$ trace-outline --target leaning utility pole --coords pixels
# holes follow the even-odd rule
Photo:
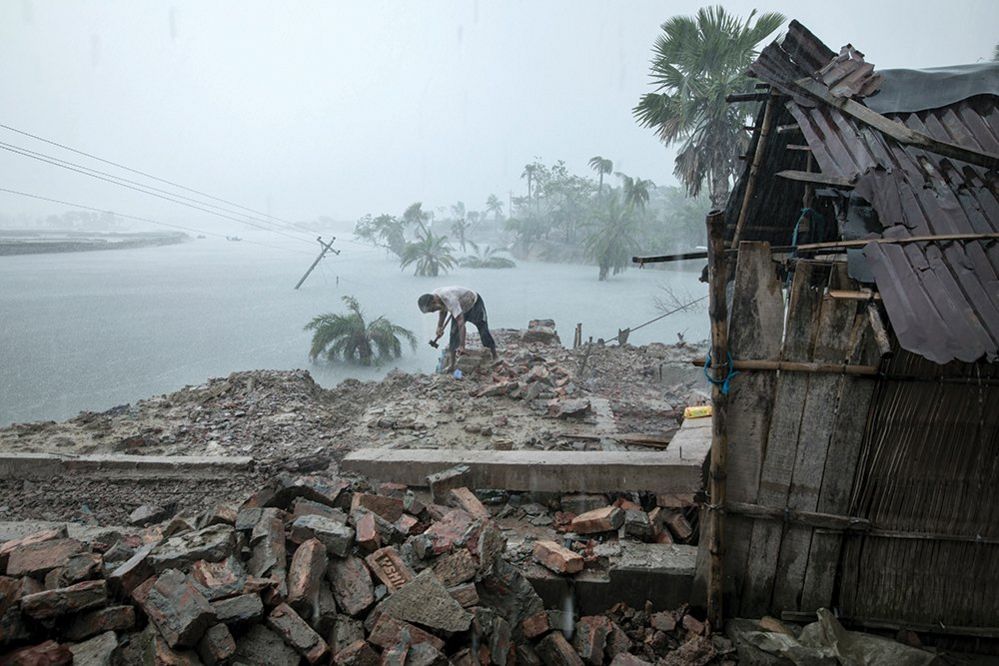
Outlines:
[[[316,238],[322,248],[321,252],[309,268],[295,286],[294,289],[297,290],[304,282],[321,260],[322,260],[326,253],[330,251],[338,255],[339,255],[341,251],[331,248],[336,239],[334,236],[328,243],[324,243],[321,236]]]

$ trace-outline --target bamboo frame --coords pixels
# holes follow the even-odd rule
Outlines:
[[[867,376],[876,377],[880,375],[880,370],[878,366],[805,362],[798,362],[775,360],[734,360],[733,368],[738,371],[772,371],[801,372],[817,374],[839,374],[855,376]],[[702,367],[706,364],[704,359],[694,359],[690,362],[695,366]]]
[[[711,324],[712,356],[715,360],[712,370],[714,382],[712,386],[712,437],[709,478],[711,503],[708,518],[709,567],[708,574],[707,617],[710,630],[721,630],[724,620],[723,593],[724,527],[724,512],[718,509],[724,506],[726,494],[727,452],[727,437],[726,424],[728,397],[722,390],[721,385],[727,374],[725,359],[728,355],[726,286],[728,281],[724,235],[725,223],[723,210],[712,210],[706,218],[709,248],[709,313]]]
[[[773,117],[773,109],[775,105],[775,97],[771,94],[766,101],[759,139],[756,146],[740,211],[733,237],[732,246],[738,247],[747,217],[749,204],[753,195],[762,158],[767,144]]]

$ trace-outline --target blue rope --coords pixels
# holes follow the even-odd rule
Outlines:
[[[709,372],[711,365],[711,351],[707,353],[704,369],[704,374],[710,384],[721,386],[721,391],[723,395],[728,395],[730,386],[730,381],[741,372],[733,370],[734,364],[731,354],[727,353],[728,361],[720,366],[729,368],[728,374],[721,380],[714,379]]]

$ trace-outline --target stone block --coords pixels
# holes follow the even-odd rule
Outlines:
[[[345,524],[320,515],[305,515],[294,519],[291,527],[290,538],[294,543],[302,543],[309,539],[318,539],[329,553],[338,557],[345,557],[349,552],[354,542],[355,530]]]
[[[237,641],[236,652],[233,658],[233,664],[244,664],[248,666],[300,666],[300,656],[293,648],[285,643],[282,638],[261,624],[255,624]]]
[[[312,617],[318,603],[319,590],[327,565],[327,556],[326,547],[319,539],[313,538],[301,544],[295,552],[288,570],[288,576],[287,580],[288,592],[287,602],[298,614],[307,619]]]
[[[579,534],[587,534],[618,530],[624,522],[624,511],[617,507],[609,506],[581,514],[572,520],[570,527],[575,532]]]
[[[525,637],[529,639],[533,639],[546,633],[552,629],[549,620],[549,615],[547,611],[540,611],[524,619],[521,624],[522,631]]]
[[[449,663],[445,655],[428,643],[423,642],[410,646],[406,662],[406,666],[448,666]]]
[[[356,540],[359,547],[366,552],[372,552],[381,546],[381,537],[377,529],[374,513],[364,512],[359,515],[355,521],[356,533]]]
[[[624,525],[626,534],[640,540],[650,541],[655,537],[656,531],[653,527],[652,523],[648,514],[641,510],[627,509],[625,512],[625,518]]]
[[[446,504],[450,490],[455,488],[472,486],[471,470],[468,465],[459,465],[428,475],[426,479],[434,502],[440,504]]]
[[[205,598],[188,577],[178,570],[169,569],[157,576],[149,579],[133,591],[132,596],[139,604],[148,617],[171,648],[195,646],[210,624],[214,623],[216,617],[214,611]]]
[[[43,620],[78,612],[107,603],[107,586],[104,580],[82,582],[68,587],[34,593],[21,597],[21,609],[24,614],[36,620]]]
[[[402,585],[389,597],[378,606],[381,612],[397,619],[444,631],[455,632],[467,630],[472,618],[450,594],[447,589],[436,577],[431,570],[425,570],[418,575]]]
[[[328,568],[328,577],[332,585],[334,597],[337,603],[347,614],[355,616],[367,610],[374,602],[373,583],[368,569],[359,557],[349,556],[343,560],[335,559],[330,562]]]
[[[130,558],[113,570],[107,579],[112,588],[122,595],[130,595],[137,586],[153,575],[154,571],[148,558],[156,543],[150,543],[139,548]]]
[[[557,573],[564,574],[572,574],[581,571],[584,566],[584,561],[581,555],[552,541],[541,540],[535,543],[533,554],[533,559],[547,568]]]
[[[255,593],[248,593],[212,602],[211,606],[216,615],[217,621],[229,625],[243,625],[259,621],[264,615],[264,607],[259,594]]]
[[[691,525],[680,510],[671,509],[665,512],[664,521],[677,541],[686,542],[691,538],[693,531]]]
[[[495,622],[489,638],[489,656],[491,663],[501,665],[506,665],[511,654],[512,644],[512,633],[510,624],[503,617],[498,617]]]
[[[307,475],[294,477],[290,475],[283,475],[276,479],[274,492],[271,497],[264,499],[262,506],[289,509],[296,498],[303,498],[333,507],[337,506],[343,492],[350,488],[350,482],[334,477],[327,477],[319,475]]]
[[[220,663],[224,662],[235,654],[236,646],[233,636],[225,624],[216,624],[209,628],[204,634],[198,644],[197,649],[199,655],[206,666],[215,666]]]
[[[334,624],[329,641],[331,652],[335,655],[351,644],[359,640],[363,641],[365,637],[365,630],[362,622],[346,615],[338,615]]]
[[[73,657],[73,666],[111,666],[113,653],[118,646],[118,641],[114,631],[107,631],[90,639],[70,646]]]
[[[291,646],[311,664],[317,663],[328,655],[328,647],[325,641],[287,604],[281,604],[272,610],[266,619],[267,626],[280,636],[287,644]]]
[[[460,509],[453,509],[445,514],[420,535],[414,539],[414,547],[420,559],[425,559],[451,551],[457,545],[464,544],[469,529],[474,521],[471,515]]]
[[[8,557],[6,572],[8,576],[43,576],[53,569],[65,566],[70,557],[83,551],[83,544],[75,539],[59,538],[25,543],[12,549]]]
[[[370,554],[365,559],[368,566],[378,579],[388,588],[391,593],[398,590],[414,578],[414,573],[399,555],[397,550],[391,546],[386,546]]]
[[[263,514],[261,519],[253,529],[254,534],[251,538],[252,545],[252,554],[247,567],[249,574],[256,577],[263,577],[271,574],[283,580],[286,574],[286,550],[284,524],[280,517],[276,514]]]
[[[121,605],[94,610],[75,616],[70,623],[64,633],[65,638],[72,641],[80,641],[105,632],[125,632],[133,628],[136,622],[135,609],[129,605]]]
[[[475,494],[466,487],[450,489],[449,496],[450,504],[465,511],[474,518],[478,519],[487,520],[491,518],[490,512],[475,495]]]
[[[407,536],[415,534],[420,524],[418,519],[413,516],[404,513],[401,517],[392,524],[399,533]]]
[[[538,655],[546,666],[584,666],[584,662],[565,638],[561,632],[549,632],[537,645],[536,650]]]

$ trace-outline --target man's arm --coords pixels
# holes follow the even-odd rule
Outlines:
[[[439,317],[437,329],[436,333],[438,338],[442,336],[444,332],[444,327],[446,319],[448,312],[446,308],[439,311]]]

